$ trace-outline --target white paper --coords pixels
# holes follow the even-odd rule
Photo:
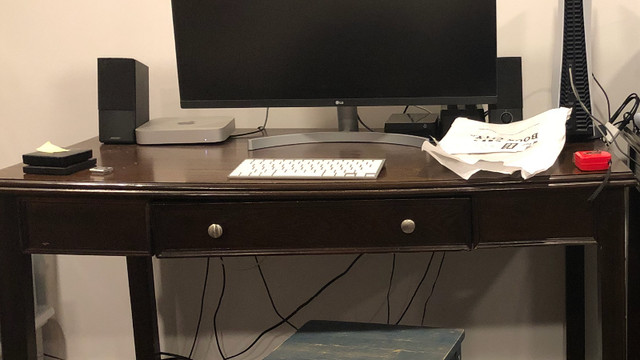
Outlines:
[[[68,150],[53,144],[49,141],[47,141],[47,142],[36,149],[36,150],[40,152],[50,153],[65,152],[70,150]]]
[[[520,170],[522,178],[527,179],[547,169],[553,165],[564,146],[566,133],[566,124],[572,109],[564,108],[556,108],[526,120],[507,124],[491,124],[463,118],[456,119],[444,138],[435,146],[426,141],[421,148],[427,152],[443,165],[465,179],[469,179],[472,175],[481,170],[509,174]]]

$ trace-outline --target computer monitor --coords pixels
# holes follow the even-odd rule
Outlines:
[[[338,108],[339,130],[358,131],[356,106],[415,105],[456,105],[496,103],[496,0],[172,0],[172,5],[181,107],[191,108],[297,107],[334,106]]]

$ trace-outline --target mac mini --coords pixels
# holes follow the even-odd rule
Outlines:
[[[136,129],[136,142],[141,145],[162,144],[182,144],[205,143],[215,143],[225,141],[235,129],[235,121],[233,117],[223,116],[217,116],[213,117],[194,117],[188,118],[174,117],[153,119],[147,122]]]

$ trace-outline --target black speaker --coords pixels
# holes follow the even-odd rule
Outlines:
[[[497,58],[496,67],[497,93],[498,100],[497,104],[489,104],[489,122],[494,123],[509,123],[523,119],[522,70],[521,57],[501,57]]]
[[[148,67],[134,59],[122,58],[98,58],[98,96],[99,130],[99,140],[104,143],[113,143],[126,144],[135,143],[135,129],[149,120],[149,82]]]

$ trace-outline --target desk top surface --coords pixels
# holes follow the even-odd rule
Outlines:
[[[66,176],[24,174],[19,164],[0,170],[0,191],[10,191],[32,189],[65,189],[102,190],[179,192],[192,191],[307,191],[321,189],[325,191],[360,191],[418,189],[447,192],[472,189],[519,188],[566,185],[571,186],[591,186],[604,180],[605,172],[582,172],[573,165],[572,153],[581,150],[593,150],[602,147],[602,142],[568,143],[556,162],[550,169],[526,181],[521,178],[519,172],[509,175],[480,172],[468,180],[463,180],[420,149],[406,146],[362,143],[303,144],[251,151],[247,151],[247,138],[234,138],[218,144],[176,145],[123,145],[101,144],[96,137],[74,145],[69,148],[92,149],[98,165],[114,167],[114,172],[106,176],[96,176],[85,170]],[[248,180],[228,179],[228,175],[243,159],[253,158],[385,158],[387,163],[376,180]],[[610,181],[613,186],[629,186],[635,183],[634,175],[620,159],[614,159]],[[280,133],[271,129],[268,135]]]

